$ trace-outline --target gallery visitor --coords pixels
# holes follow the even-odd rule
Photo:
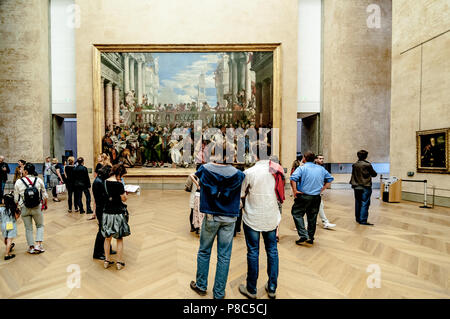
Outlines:
[[[58,162],[57,158],[52,158],[52,163],[50,167],[50,186],[52,190],[53,201],[57,202],[61,202],[60,201],[57,196],[57,185],[63,184],[64,183],[63,178],[61,174],[61,168]]]
[[[79,211],[77,199],[75,195],[74,184],[74,180],[73,171],[75,167],[74,164],[75,164],[75,160],[73,156],[70,156],[67,160],[68,163],[65,167],[64,172],[66,183],[66,188],[68,196],[68,212],[72,214],[72,203],[74,204],[75,212]]]
[[[18,164],[14,172],[13,182],[13,186],[17,180],[23,177],[23,168],[26,163],[26,161],[24,160],[20,160],[19,159]]]
[[[362,225],[367,225],[372,226],[373,224],[368,222],[369,208],[370,204],[370,200],[372,192],[372,178],[377,176],[376,172],[369,161],[367,161],[368,153],[366,150],[361,150],[357,152],[358,160],[352,166],[352,173],[350,183],[354,191],[355,203],[355,216],[356,222]]]
[[[0,204],[2,203],[5,186],[6,183],[8,178],[8,174],[10,173],[10,169],[7,163],[5,163],[4,158],[4,156],[0,156]]]
[[[27,252],[31,254],[37,254],[45,251],[42,244],[44,237],[44,218],[43,211],[47,206],[47,200],[48,196],[43,181],[36,175],[35,166],[31,163],[26,163],[24,167],[24,177],[16,181],[14,188],[14,199],[21,211],[21,215],[25,228],[27,244],[29,248]],[[33,236],[33,219],[36,227],[36,237]],[[27,189],[27,196],[23,195]]]
[[[239,214],[240,206],[240,192],[242,183],[246,175],[232,166],[216,163],[208,163],[200,167],[195,174],[199,179],[200,183],[200,211],[205,214],[200,233],[200,244],[197,256],[197,267],[196,280],[190,282],[190,287],[200,295],[206,295],[211,251],[215,239],[217,236],[217,261],[213,293],[214,299],[223,299],[225,296],[225,289],[228,275],[232,246],[235,223]],[[217,158],[212,150],[211,155],[212,160]]]
[[[278,226],[281,220],[281,216],[278,203],[284,201],[284,169],[278,164],[269,160],[258,160],[254,166],[244,171],[245,177],[241,190],[241,196],[243,200],[243,226],[247,249],[247,270],[248,268],[246,283],[239,286],[239,291],[244,295],[251,299],[255,299],[257,295],[257,281],[259,273],[259,252],[260,236],[262,236],[267,256],[267,267],[268,281],[264,287],[270,298],[276,298],[277,281],[279,269],[279,263],[276,232]],[[278,198],[277,191],[282,189],[282,198]]]
[[[77,164],[73,171],[73,183],[75,195],[75,200],[80,211],[80,214],[84,214],[85,212],[88,214],[92,214],[93,212],[91,208],[91,199],[90,190],[91,184],[88,171],[84,164],[84,160],[81,156],[77,160]],[[86,212],[84,209],[82,201],[82,196],[84,193],[86,200]]]
[[[319,216],[322,222],[322,227],[325,229],[333,229],[336,225],[337,224],[330,223],[324,211],[324,206],[323,197],[322,197],[319,209]],[[322,166],[324,165],[324,156],[321,154],[320,154],[316,156],[315,164]]]
[[[17,225],[16,221],[20,215],[17,210],[17,205],[14,200],[14,196],[11,194],[5,194],[4,197],[4,207],[0,207],[0,221],[2,236],[4,240],[5,247],[5,251],[4,260],[14,259],[15,255],[10,253],[13,251],[15,245],[12,240],[17,237]]]
[[[316,222],[321,200],[321,195],[331,184],[334,179],[324,167],[314,164],[316,157],[313,152],[307,151],[304,155],[305,163],[303,166],[299,166],[290,177],[291,188],[294,195],[294,202],[291,211],[298,234],[300,238],[295,243],[299,245],[305,242],[313,245],[316,228]],[[305,228],[304,217],[306,213],[308,223],[307,232]]]
[[[51,164],[51,159],[48,155],[48,157],[46,157],[42,168],[43,178],[46,189],[48,189],[48,188],[50,184],[50,179],[51,173],[50,169],[52,162]]]
[[[102,219],[102,234],[105,239],[104,244],[104,254],[105,252],[104,269],[108,268],[115,263],[110,258],[110,250],[112,238],[115,238],[117,242],[117,256],[118,260],[116,263],[117,270],[121,270],[125,265],[123,258],[123,238],[131,234],[130,228],[128,222],[128,212],[127,207],[124,203],[127,199],[127,195],[121,178],[126,174],[126,167],[122,164],[116,164],[111,168],[110,177],[105,180],[103,185],[104,185],[106,196]]]
[[[98,170],[97,175],[92,184],[92,191],[94,199],[94,212],[98,222],[98,230],[95,241],[94,246],[93,257],[94,259],[105,260],[104,247],[104,243],[105,239],[101,233],[103,213],[106,197],[107,196],[105,191],[104,182],[110,175],[111,170],[112,166],[108,165],[105,165]],[[110,254],[115,254],[116,252],[110,249]]]

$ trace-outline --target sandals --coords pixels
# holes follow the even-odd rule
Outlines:
[[[106,269],[108,268],[114,264],[114,261],[109,261],[105,259],[104,262],[104,268]]]
[[[121,270],[124,266],[125,268],[125,263],[121,262],[117,262],[116,265],[117,270]]]
[[[4,260],[9,260],[15,257],[15,254],[9,254],[11,255],[4,256]]]

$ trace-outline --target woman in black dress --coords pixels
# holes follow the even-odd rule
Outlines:
[[[109,178],[105,180],[104,184],[106,195],[105,204],[102,219],[102,234],[105,239],[104,245],[105,249],[105,256],[104,267],[105,269],[111,266],[114,262],[110,260],[110,247],[113,236],[117,241],[117,255],[118,259],[116,266],[118,270],[122,269],[125,265],[123,261],[123,237],[129,236],[131,234],[128,222],[127,209],[124,203],[127,199],[127,197],[124,186],[121,180],[126,173],[126,169],[123,164],[115,164],[112,168]]]

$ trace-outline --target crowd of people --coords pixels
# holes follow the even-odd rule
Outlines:
[[[84,160],[81,156],[75,161],[74,157],[69,157],[64,165],[59,165],[57,159],[46,158],[42,167],[43,179],[39,178],[34,164],[20,159],[13,178],[14,190],[6,195],[2,194],[10,171],[8,164],[4,163],[4,157],[0,156],[0,176],[2,183],[0,202],[5,204],[0,208],[1,229],[6,249],[4,259],[8,260],[16,257],[12,252],[15,246],[13,239],[17,237],[17,219],[22,218],[24,225],[29,254],[40,254],[46,251],[43,246],[44,236],[44,212],[48,207],[47,202],[48,196],[47,189],[51,189],[53,194],[53,200],[59,203],[57,187],[64,185],[67,191],[68,212],[72,214],[72,206],[82,214],[86,212],[83,207],[82,195],[85,195],[87,213],[92,215],[90,190],[91,184],[88,171],[84,164]],[[122,162],[112,166],[108,155],[102,154],[99,158],[94,175],[95,179],[91,186],[95,201],[94,205],[95,215],[89,219],[97,219],[100,226],[95,240],[93,258],[104,260],[104,267],[108,268],[115,263],[110,260],[110,255],[118,253],[117,269],[121,269],[126,265],[123,261],[123,238],[131,234],[127,219],[126,198],[126,193],[124,189],[123,177],[126,173],[126,169]],[[112,238],[117,239],[117,252],[112,250],[111,245]],[[34,227],[36,231],[34,236]]]
[[[191,192],[189,221],[191,230],[199,235],[196,278],[190,282],[190,287],[201,296],[207,295],[209,266],[212,247],[217,238],[217,261],[213,292],[214,299],[224,299],[234,236],[243,227],[247,249],[247,281],[239,286],[240,293],[251,299],[257,298],[257,281],[259,273],[259,243],[262,236],[267,256],[268,282],[264,285],[269,298],[276,298],[277,283],[279,268],[278,244],[279,240],[278,232],[281,219],[281,208],[285,198],[285,173],[277,157],[271,156],[268,160],[256,158],[255,164],[244,170],[222,162],[222,158],[213,148],[207,163],[198,165],[195,173],[189,176],[185,190]],[[63,182],[67,185],[69,212],[73,212],[71,194],[75,195],[74,210],[84,212],[81,196],[85,193],[87,210],[92,213],[90,205],[90,179],[82,158],[69,157],[67,165],[60,167],[55,159],[46,158],[43,167],[44,181],[38,177],[33,164],[20,160],[13,192],[0,197],[4,204],[0,209],[1,230],[6,248],[4,260],[15,258],[12,252],[15,245],[13,240],[17,235],[17,218],[23,218],[29,254],[44,253],[44,211],[47,207],[47,184],[53,191],[54,185]],[[127,196],[123,176],[128,172],[124,163],[112,163],[109,155],[104,153],[99,156],[92,185],[95,215],[99,225],[94,244],[93,258],[102,260],[105,270],[115,263],[118,270],[125,268],[123,256],[123,238],[132,234],[128,221]],[[294,201],[291,212],[298,236],[297,245],[314,245],[317,217],[320,216],[325,229],[333,229],[336,225],[329,222],[323,210],[322,195],[335,179],[323,166],[324,157],[309,151],[293,163],[290,178],[290,184]],[[354,162],[350,182],[355,194],[355,221],[361,225],[374,225],[367,220],[373,179],[377,174],[368,160],[368,151],[362,150],[357,153],[358,161]],[[0,155],[0,178],[2,182],[2,191],[10,169]],[[117,251],[112,250],[112,237],[117,241]],[[116,263],[110,257],[117,253]],[[36,237],[33,231],[33,220],[36,228]]]
[[[270,155],[271,136],[270,125],[264,137],[260,139],[258,127],[247,121],[236,121],[235,124],[204,125],[196,129],[193,123],[173,123],[165,125],[151,123],[143,125],[117,126],[106,133],[102,140],[102,152],[109,155],[113,164],[121,162],[127,167],[194,167],[198,163],[205,163],[208,159],[202,158],[203,154],[197,150],[204,150],[209,139],[218,143],[219,139],[223,144],[223,150],[230,149],[237,151],[238,145],[237,136],[227,137],[227,130],[232,129],[239,130],[245,137],[244,164],[254,163],[254,153],[251,148],[256,147],[255,140],[260,144],[264,141]],[[226,158],[227,162],[237,162],[236,155],[232,158]],[[214,132],[211,139],[210,132]]]
[[[234,235],[236,228],[240,228],[241,216],[247,248],[247,281],[239,286],[240,293],[250,299],[257,298],[257,282],[259,271],[259,242],[262,235],[267,257],[267,267],[268,281],[264,286],[269,298],[276,298],[277,281],[279,269],[279,260],[277,247],[279,226],[281,219],[281,205],[285,199],[285,180],[284,171],[277,158],[272,157],[268,160],[258,160],[254,165],[243,172],[230,165],[219,163],[212,153],[210,163],[200,166],[194,175],[190,176],[186,184],[186,190],[191,192],[191,211],[190,218],[191,230],[200,234],[200,241],[197,256],[197,266],[196,279],[190,282],[190,288],[203,297],[207,294],[208,276],[212,245],[217,237],[217,263],[212,296],[216,299],[224,298]],[[291,212],[299,239],[295,241],[297,245],[314,245],[317,218],[320,214],[324,229],[333,229],[336,225],[329,222],[323,210],[322,196],[334,179],[323,166],[324,159],[322,155],[316,156],[313,152],[309,151],[293,163],[290,178],[291,189],[294,200]],[[368,151],[361,150],[357,154],[358,160],[353,166],[351,184],[355,194],[355,221],[361,225],[374,225],[367,221],[372,186],[371,178],[377,176],[371,164],[367,161]]]

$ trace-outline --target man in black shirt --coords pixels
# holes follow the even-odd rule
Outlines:
[[[91,185],[87,168],[83,165],[85,160],[81,157],[77,159],[78,165],[74,168],[72,173],[73,179],[73,184],[75,192],[75,198],[76,206],[78,206],[80,210],[80,214],[85,213],[82,202],[82,193],[84,193],[86,198],[87,214],[91,214],[92,213],[90,202],[91,202],[91,198],[89,190]]]
[[[6,176],[10,173],[10,169],[7,163],[4,162],[4,156],[0,156],[0,205],[3,201],[3,198],[5,185],[8,178],[8,176]]]
[[[105,202],[106,195],[104,185],[104,181],[109,177],[111,166],[107,165],[98,170],[98,174],[92,184],[92,190],[94,198],[94,203],[95,213],[98,221],[99,227],[94,246],[93,258],[103,260],[105,259],[104,250],[104,238],[101,233],[102,223],[103,210]],[[111,250],[110,254],[114,254],[116,252]]]

